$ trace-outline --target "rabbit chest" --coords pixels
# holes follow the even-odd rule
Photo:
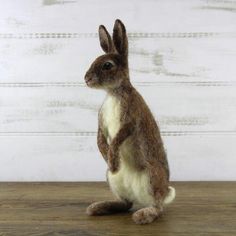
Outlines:
[[[105,135],[107,139],[108,144],[110,144],[111,141],[115,136],[119,130],[120,128],[120,102],[116,97],[109,95],[108,95],[102,107],[102,113],[103,127]]]
[[[120,159],[120,168],[118,172],[113,174],[108,170],[107,177],[112,191],[116,196],[117,198],[124,199],[144,205],[149,205],[153,204],[154,200],[150,192],[150,182],[148,174],[145,170],[141,170],[136,168],[134,159],[135,157],[134,152],[135,148],[131,139],[132,138],[127,138],[121,146],[119,151]],[[108,96],[105,101],[102,107],[102,115],[104,132],[106,136],[108,144],[110,144],[112,139],[116,136],[120,128],[120,123],[121,107],[120,102],[117,98],[112,96]]]

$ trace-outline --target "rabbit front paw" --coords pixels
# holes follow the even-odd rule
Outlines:
[[[108,167],[110,171],[114,174],[115,173],[119,170],[119,160],[118,156],[114,151],[114,150],[110,148],[108,152]]]

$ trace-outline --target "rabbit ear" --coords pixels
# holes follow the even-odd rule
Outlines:
[[[99,27],[99,36],[100,44],[104,52],[107,53],[111,52],[115,49],[113,49],[113,45],[112,40],[110,35],[106,29],[105,26],[101,25]]]
[[[113,41],[116,49],[119,54],[123,56],[127,57],[128,53],[128,40],[125,27],[123,23],[118,19],[115,22],[113,30]]]

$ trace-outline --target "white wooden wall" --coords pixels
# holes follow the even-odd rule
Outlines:
[[[236,180],[236,30],[236,1],[228,0],[164,0],[160,1],[142,0],[113,0],[0,0],[0,181],[81,181],[104,180],[106,166],[98,151],[96,144],[97,111],[105,95],[102,91],[92,90],[86,87],[83,78],[88,67],[95,57],[101,54],[97,34],[98,24],[105,24],[111,32],[115,18],[120,18],[126,25],[129,35],[131,80],[147,101],[160,125],[170,163],[172,180]]]

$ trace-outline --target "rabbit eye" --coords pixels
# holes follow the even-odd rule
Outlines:
[[[113,66],[114,65],[110,62],[105,62],[102,67],[102,70],[110,70]]]

